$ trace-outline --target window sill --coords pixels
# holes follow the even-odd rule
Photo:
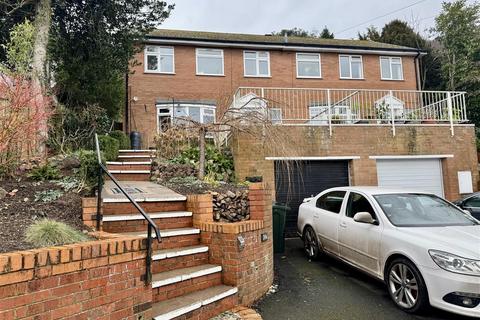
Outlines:
[[[319,77],[313,76],[310,77],[306,76],[298,76],[295,78],[300,79],[314,79],[321,80],[324,78],[320,76]]]
[[[365,80],[365,78],[344,78],[340,77],[339,79],[342,80]]]
[[[215,77],[225,77],[225,74],[202,74],[196,73],[196,76],[200,76]]]
[[[267,76],[257,75],[244,75],[245,78],[273,78],[269,75]]]
[[[403,79],[391,79],[381,78],[381,81],[394,81],[401,82],[406,80]]]
[[[174,72],[164,72],[148,71],[144,71],[145,74],[152,74],[167,75],[176,75],[176,73]]]

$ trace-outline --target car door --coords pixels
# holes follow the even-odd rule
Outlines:
[[[335,255],[338,255],[338,232],[339,216],[346,193],[346,191],[332,191],[324,194],[317,198],[315,205],[313,216],[314,228],[323,247],[323,249]]]
[[[377,213],[366,195],[352,191],[350,192],[342,213],[339,218],[338,236],[339,252],[342,258],[373,274],[380,274],[380,269],[379,260],[382,225],[378,222]],[[353,220],[354,215],[359,212],[369,212],[377,222],[376,224],[361,223]]]
[[[480,220],[480,195],[476,195],[474,196],[469,198],[464,201],[461,206],[463,209],[467,210],[471,213],[473,217]]]

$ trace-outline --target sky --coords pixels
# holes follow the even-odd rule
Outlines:
[[[334,33],[336,38],[356,38],[358,31],[365,31],[368,26],[373,25],[380,29],[386,23],[396,18],[412,23],[418,32],[426,36],[430,35],[428,30],[434,25],[434,18],[441,10],[441,0],[167,0],[168,3],[175,3],[175,8],[170,17],[162,24],[162,28],[205,31],[265,34],[274,31],[296,27],[311,31],[320,31],[326,26]],[[386,16],[367,22],[367,21],[386,14]],[[411,6],[400,11],[398,10],[407,6]],[[468,3],[472,3],[476,0],[468,0]],[[398,12],[388,14],[394,11]]]

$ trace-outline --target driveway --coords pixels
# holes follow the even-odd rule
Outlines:
[[[384,320],[412,319],[419,320],[464,320],[471,319],[434,309],[429,310],[426,314],[421,316],[408,314],[396,308],[387,293],[382,282],[377,281],[347,265],[332,258],[324,257],[319,261],[309,262],[303,253],[303,245],[300,239],[286,240],[286,251],[284,255],[275,255],[275,262],[278,287],[278,292],[269,295],[258,304],[259,312],[265,320],[289,319],[293,320],[308,319],[337,320],[344,319],[375,320],[379,319]]]

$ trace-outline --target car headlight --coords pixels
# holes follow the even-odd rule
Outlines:
[[[435,250],[429,250],[429,253],[434,262],[441,268],[448,271],[467,275],[480,276],[480,260],[476,260],[464,258],[453,254],[441,251]]]

